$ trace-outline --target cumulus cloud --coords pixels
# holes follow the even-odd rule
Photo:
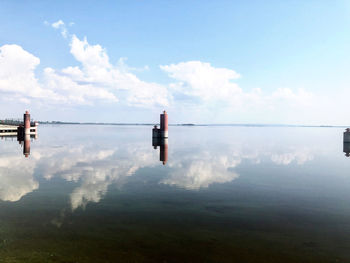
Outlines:
[[[165,86],[154,83],[144,82],[128,71],[120,70],[117,65],[112,65],[106,52],[100,45],[90,45],[85,38],[81,41],[74,34],[71,39],[71,53],[77,61],[81,63],[81,67],[68,67],[58,70],[48,67],[43,70],[42,78],[39,81],[35,74],[35,71],[40,62],[39,58],[26,51],[21,47],[17,45],[5,45],[0,48],[0,91],[8,95],[5,99],[15,99],[29,104],[32,100],[40,101],[47,104],[66,104],[77,105],[86,104],[93,105],[96,101],[118,102],[117,93],[122,90],[124,91],[123,101],[121,101],[124,105],[146,107],[161,106],[169,106],[169,95]],[[58,28],[64,25],[60,21],[53,24],[53,26]]]
[[[88,43],[87,38],[79,39],[75,34],[69,34],[66,24],[62,20],[58,20],[50,25],[55,29],[60,30],[63,37],[69,39],[70,43],[70,52],[80,65],[78,66],[69,66],[59,70],[48,67],[44,69],[40,79],[36,76],[35,71],[40,62],[38,58],[21,47],[17,45],[5,45],[0,48],[0,91],[5,92],[9,94],[8,99],[14,98],[20,100],[25,103],[29,103],[34,99],[40,99],[47,104],[67,104],[74,105],[87,104],[92,105],[99,101],[116,102],[126,106],[134,106],[150,108],[157,106],[169,106],[169,102],[171,97],[166,86],[155,83],[142,81],[134,74],[129,71],[135,70],[127,67],[123,60],[115,65],[111,63],[106,50],[99,44],[92,45]],[[121,95],[121,99],[117,98]]]
[[[65,75],[63,75],[51,68],[44,68],[44,84],[48,89],[59,93],[61,97],[61,101],[66,103],[85,104],[92,104],[94,101],[99,100],[117,102],[118,98],[111,92],[106,89],[97,87],[91,83],[87,83],[81,84],[73,80]]]
[[[131,106],[151,107],[156,106],[168,106],[170,97],[167,88],[156,83],[144,82],[128,71],[122,70],[116,65],[111,64],[108,56],[106,50],[99,45],[90,45],[85,37],[83,41],[73,34],[71,41],[71,49],[70,51],[74,58],[81,63],[81,67],[68,67],[63,69],[62,72],[76,82],[85,83],[100,87],[107,87],[114,92],[121,90],[126,91],[126,97],[124,103]]]
[[[160,66],[161,70],[167,73],[169,77],[177,81],[170,84],[169,87],[177,98],[185,102],[194,103],[201,106],[215,106],[216,109],[223,108],[229,111],[231,110],[249,111],[253,109],[264,110],[269,110],[273,109],[277,106],[302,105],[308,105],[313,97],[312,94],[300,89],[296,92],[288,88],[280,88],[270,94],[264,94],[261,89],[257,88],[250,91],[245,91],[234,81],[240,78],[240,74],[233,70],[225,68],[218,68],[213,66],[209,63],[198,61],[188,61],[175,64]]]
[[[35,75],[35,70],[41,61],[38,58],[26,51],[21,47],[17,45],[5,45],[0,48],[0,91],[8,95],[8,99],[14,98],[25,103],[30,103],[33,99],[37,101],[63,104],[65,103],[72,104],[90,104],[94,101],[100,99],[104,100],[117,101],[116,96],[106,89],[100,87],[96,87],[90,84],[80,84],[65,76],[58,73],[52,68],[45,68],[43,74],[43,78],[40,83]]]
[[[6,94],[11,95],[17,99],[21,99],[29,102],[29,98],[43,98],[52,97],[57,98],[55,93],[53,91],[45,89],[40,86],[36,77],[34,71],[40,62],[39,58],[26,51],[21,47],[17,45],[5,45],[0,47],[0,91]]]
[[[105,102],[112,103],[127,107],[140,107],[149,109],[163,107],[174,109],[180,113],[184,114],[190,110],[197,111],[199,115],[203,116],[203,111],[213,112],[224,111],[226,115],[234,113],[239,114],[245,113],[258,116],[263,112],[266,117],[271,111],[282,112],[288,116],[288,111],[292,111],[309,108],[317,99],[312,94],[302,89],[294,90],[282,87],[269,94],[264,93],[260,88],[245,90],[235,82],[240,78],[240,74],[231,69],[214,66],[207,62],[197,61],[188,61],[167,65],[163,65],[159,68],[172,79],[171,83],[165,84],[144,81],[137,77],[134,73],[141,70],[148,70],[147,66],[140,69],[127,66],[123,57],[113,65],[105,47],[98,44],[90,44],[86,37],[80,38],[76,35],[69,33],[68,29],[72,24],[59,20],[53,23],[44,22],[55,29],[60,31],[63,37],[68,40],[71,55],[79,64],[58,69],[47,67],[42,72],[38,72],[39,58],[17,45],[5,45],[0,48],[0,92],[7,95],[2,97],[2,100],[15,100],[27,104],[38,102],[47,105],[101,105]]]
[[[191,96],[198,97],[202,100],[206,101],[214,98],[226,100],[229,96],[231,99],[238,94],[243,93],[236,83],[231,82],[241,76],[239,74],[232,70],[224,68],[216,68],[211,66],[210,63],[206,63],[199,61],[190,61],[188,62],[183,62],[175,64],[160,66],[162,70],[168,73],[170,77],[176,79],[178,82],[171,85],[173,89],[186,95]]]

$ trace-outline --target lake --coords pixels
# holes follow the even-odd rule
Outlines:
[[[16,138],[3,138],[0,143],[0,262],[281,262],[350,262],[350,160],[343,151],[342,128],[272,127],[231,127],[197,126],[192,127],[170,126],[168,142],[152,142],[152,126],[64,125],[40,125],[38,138],[30,140],[30,153],[24,156],[24,145],[19,143]]]

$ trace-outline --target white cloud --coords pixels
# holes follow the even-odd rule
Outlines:
[[[7,94],[11,94],[13,98],[25,100],[27,103],[30,98],[40,98],[57,97],[55,93],[40,86],[36,77],[34,71],[41,61],[38,58],[26,51],[21,47],[17,45],[5,45],[0,47],[0,91]]]
[[[212,67],[209,63],[205,63],[200,61],[188,61],[175,64],[160,66],[162,70],[168,73],[170,77],[177,80],[177,83],[173,83],[171,87],[176,91],[185,94],[185,95],[197,97],[204,101],[212,100],[213,98],[221,100],[234,99],[235,96],[243,94],[241,90],[236,83],[231,82],[241,76],[234,71],[229,69]]]
[[[64,22],[62,20],[58,20],[57,22],[52,23],[52,27],[58,29],[59,27],[64,25]]]
[[[62,96],[62,101],[67,103],[84,104],[92,104],[92,102],[98,100],[102,100],[116,102],[118,101],[117,97],[111,92],[101,87],[97,87],[89,83],[81,84],[64,75],[57,73],[54,69],[50,68],[46,68],[44,71],[44,85],[49,89],[58,93]]]
[[[71,49],[70,51],[77,61],[81,62],[82,66],[86,70],[91,74],[94,74],[93,70],[109,70],[113,67],[109,62],[109,58],[107,54],[105,49],[104,49],[99,45],[90,45],[85,37],[83,40],[78,39],[74,34],[71,41]],[[100,76],[98,75],[92,75],[95,76]]]
[[[168,93],[167,88],[156,83],[144,82],[128,71],[119,69],[117,65],[112,65],[109,60],[106,50],[99,45],[90,45],[85,37],[82,41],[73,34],[70,46],[72,47],[70,51],[74,58],[81,63],[82,67],[68,67],[62,70],[63,73],[70,77],[73,81],[80,82],[89,83],[96,86],[107,87],[113,91],[125,90],[126,92],[125,104],[133,106],[149,107],[158,106],[168,106],[171,97]]]
[[[233,81],[240,78],[240,74],[230,69],[213,67],[211,64],[199,61],[188,61],[175,64],[160,66],[160,68],[176,81],[170,85],[173,92],[187,96],[191,102],[195,101],[202,106],[213,105],[218,108],[225,108],[229,110],[237,109],[241,111],[255,109],[273,109],[275,104],[300,104],[307,105],[312,98],[312,94],[300,89],[296,92],[287,88],[281,88],[271,94],[265,94],[259,89],[254,89],[250,92],[246,92]]]
[[[248,91],[243,89],[235,82],[240,78],[240,74],[231,69],[215,67],[209,63],[200,61],[190,61],[160,66],[161,70],[174,80],[169,85],[143,81],[136,76],[133,71],[148,70],[147,66],[140,69],[127,66],[123,57],[115,64],[113,64],[105,48],[98,44],[90,44],[86,37],[80,38],[68,32],[67,28],[71,23],[66,24],[62,19],[50,24],[53,29],[60,30],[63,37],[69,39],[70,53],[79,64],[74,66],[68,66],[61,69],[46,68],[41,72],[37,72],[40,59],[17,45],[5,45],[0,48],[0,92],[6,95],[1,100],[15,100],[25,104],[40,102],[45,105],[95,105],[101,102],[117,103],[122,106],[141,107],[150,109],[159,107],[173,109],[185,119],[189,111],[193,112],[192,118],[213,114],[223,116],[223,120],[218,117],[217,122],[235,122],[236,116],[255,116],[255,120],[261,118],[264,123],[272,113],[288,116],[295,116],[297,112],[309,112],[311,108],[316,112],[320,100],[310,93],[302,89],[293,90],[288,88],[282,87],[268,94],[257,88]],[[209,120],[199,120],[203,122],[212,122]],[[287,123],[292,119],[286,118]],[[252,121],[251,117],[246,121]]]
[[[56,29],[60,29],[61,33],[61,35],[65,38],[69,37],[68,36],[68,31],[65,24],[62,20],[58,20],[58,21],[51,24],[52,27]]]
[[[36,91],[38,87],[37,79],[36,79],[34,74],[34,70],[40,62],[38,58],[28,52],[24,50],[18,45],[5,45],[0,48],[0,90],[7,92],[20,92],[24,90],[29,92]]]
[[[148,65],[145,65],[145,66],[141,68],[131,67],[125,63],[127,60],[127,58],[125,57],[120,57],[117,64],[119,70],[121,70],[123,72],[135,71],[137,72],[148,71],[150,69]]]
[[[28,103],[34,99],[40,99],[42,103],[51,104],[67,104],[74,105],[87,104],[91,105],[98,101],[103,101],[118,102],[117,93],[124,90],[123,101],[121,101],[124,105],[146,107],[161,106],[165,106],[169,105],[169,95],[165,86],[154,83],[144,82],[128,71],[119,69],[110,63],[106,50],[99,45],[90,45],[85,38],[81,40],[74,35],[71,38],[71,52],[75,59],[81,63],[81,67],[67,67],[60,70],[56,70],[48,67],[44,69],[40,82],[35,75],[35,71],[40,62],[38,58],[26,51],[21,47],[17,45],[5,45],[0,48],[0,91],[8,93],[7,100],[16,99],[24,103]],[[65,24],[61,21],[51,24],[55,28],[61,28]]]
[[[91,104],[96,100],[107,100],[116,102],[117,98],[113,93],[102,87],[97,87],[93,85],[74,81],[68,77],[58,73],[54,69],[48,68],[44,69],[43,75],[43,79],[39,82],[35,75],[35,71],[40,62],[38,58],[26,51],[21,47],[17,45],[5,45],[0,48],[0,91],[7,94],[6,99],[10,100],[15,99],[27,104],[34,100],[44,103],[65,104]]]

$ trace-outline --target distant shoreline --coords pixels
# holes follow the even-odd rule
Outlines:
[[[169,124],[169,126],[173,126],[196,127],[206,126],[211,127],[308,127],[329,128],[345,128],[350,127],[350,126],[340,125],[300,125],[278,124],[198,124],[187,123],[183,124]],[[50,121],[39,121],[38,123],[41,125],[99,125],[126,126],[149,126],[160,125],[157,123],[158,124],[152,123],[104,123],[82,122],[72,122]]]

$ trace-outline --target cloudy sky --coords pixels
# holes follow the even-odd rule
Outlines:
[[[171,123],[274,123],[297,124],[350,124],[350,118],[347,111],[350,92],[350,3],[346,1],[309,1],[73,1],[0,1],[0,118],[19,117],[27,108],[37,120],[87,121],[98,122],[156,122],[162,109],[167,109]]]

